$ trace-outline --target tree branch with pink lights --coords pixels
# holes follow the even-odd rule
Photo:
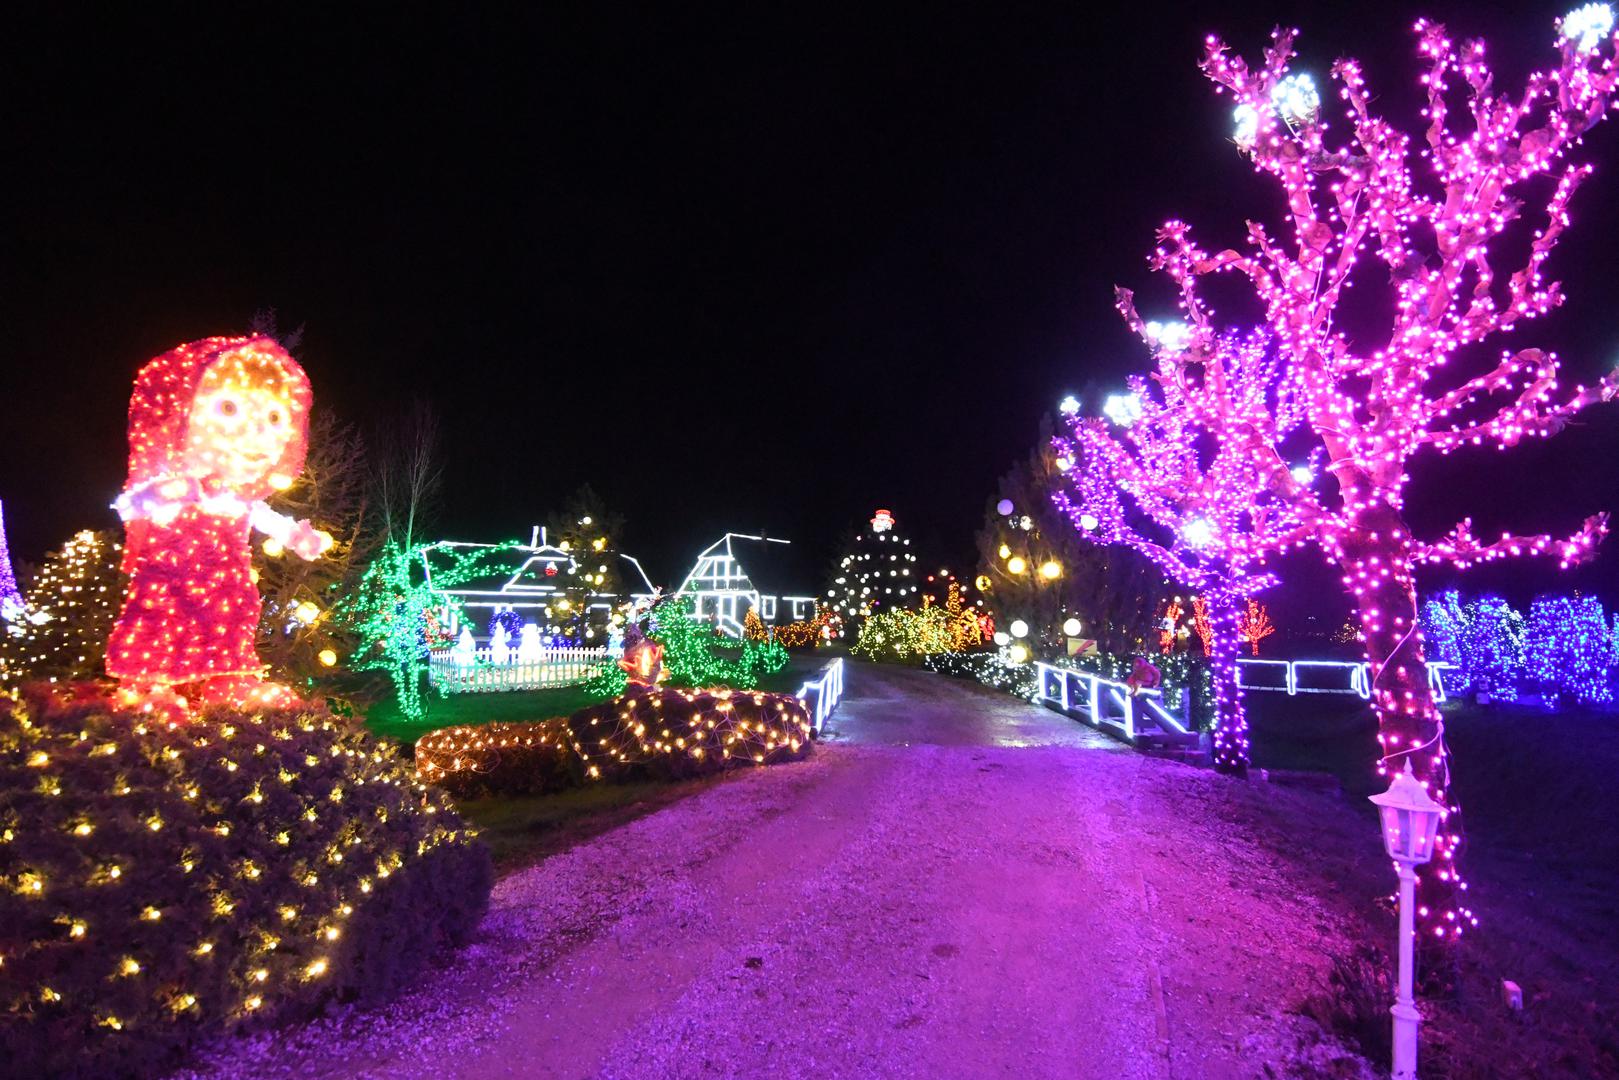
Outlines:
[[[1173,580],[1199,593],[1198,626],[1211,666],[1215,699],[1214,762],[1221,770],[1242,771],[1247,765],[1248,735],[1234,666],[1243,640],[1240,623],[1247,599],[1276,581],[1264,568],[1266,558],[1300,542],[1322,513],[1310,500],[1276,495],[1277,474],[1289,474],[1274,448],[1304,422],[1302,401],[1268,335],[1257,332],[1245,336],[1201,334],[1185,341],[1176,329],[1140,321],[1128,290],[1119,290],[1119,309],[1154,350],[1155,366],[1150,378],[1132,377],[1129,395],[1109,399],[1109,420],[1073,415],[1068,435],[1053,440],[1060,457],[1075,463],[1052,498],[1079,530],[1099,544],[1124,544],[1148,558]]]
[[[1204,250],[1178,220],[1164,226],[1150,264],[1173,280],[1186,324],[1180,335],[1190,356],[1210,350],[1219,335],[1201,287],[1211,275],[1237,273],[1256,293],[1315,442],[1299,474],[1280,466],[1278,434],[1235,415],[1225,421],[1250,437],[1255,469],[1269,470],[1271,496],[1293,507],[1302,526],[1296,537],[1315,541],[1340,567],[1357,606],[1380,731],[1381,773],[1409,759],[1419,780],[1447,809],[1434,862],[1422,885],[1422,920],[1432,937],[1456,936],[1474,920],[1456,892],[1464,887],[1455,863],[1460,833],[1441,721],[1428,688],[1413,580],[1415,564],[1440,561],[1458,566],[1513,556],[1555,557],[1565,567],[1590,556],[1608,528],[1605,514],[1588,518],[1573,534],[1476,538],[1468,520],[1437,541],[1418,541],[1405,524],[1404,492],[1411,460],[1427,448],[1443,454],[1474,446],[1509,447],[1558,432],[1576,412],[1619,394],[1619,371],[1589,386],[1562,387],[1556,355],[1533,347],[1488,354],[1486,342],[1548,314],[1564,301],[1562,283],[1546,278],[1547,261],[1569,225],[1571,199],[1593,169],[1569,160],[1585,133],[1614,107],[1616,38],[1611,8],[1592,3],[1558,21],[1558,66],[1532,74],[1516,95],[1497,90],[1480,42],[1453,43],[1437,23],[1416,23],[1426,126],[1413,137],[1376,113],[1358,62],[1343,58],[1331,68],[1345,118],[1341,133],[1328,123],[1314,81],[1292,71],[1294,31],[1277,30],[1259,65],[1251,67],[1210,37],[1200,68],[1235,103],[1236,143],[1256,170],[1276,180],[1287,212],[1283,231],[1249,220],[1244,249]],[[1365,301],[1344,303],[1352,285]],[[1126,295],[1126,316],[1140,324]]]

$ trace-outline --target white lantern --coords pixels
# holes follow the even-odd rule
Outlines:
[[[1385,847],[1389,856],[1397,862],[1411,866],[1427,863],[1432,857],[1443,807],[1431,798],[1412,773],[1409,758],[1403,771],[1397,774],[1386,792],[1369,797],[1380,813]]]
[[[1026,622],[1022,620],[1016,620],[1011,623],[1010,628],[1011,633],[1014,638],[1023,638],[1027,636],[1029,628]]]
[[[1063,623],[1062,628],[1065,635],[1069,637],[1077,637],[1080,633],[1082,628],[1080,621],[1076,618],[1070,617]]]

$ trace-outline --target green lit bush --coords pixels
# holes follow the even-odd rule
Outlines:
[[[545,793],[584,783],[688,778],[739,766],[776,763],[800,758],[808,754],[813,724],[803,704],[796,696],[755,691],[652,689],[633,685],[624,695],[561,718],[528,723],[496,723],[446,728],[421,736],[414,751],[421,777],[458,795]]]
[[[33,693],[20,702],[0,700],[0,1056],[11,1076],[145,1073],[170,1062],[190,1041],[229,1029],[309,1016],[332,999],[375,1001],[400,988],[440,944],[465,942],[485,909],[493,876],[488,855],[440,792],[418,782],[407,764],[352,721],[320,714],[212,712],[173,730],[93,701],[51,701]]]

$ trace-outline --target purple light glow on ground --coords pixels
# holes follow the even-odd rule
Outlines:
[[[444,1077],[916,1076],[1133,1077],[1258,1075],[1262,1063],[1360,1076],[1361,1063],[1292,1011],[1326,984],[1330,957],[1348,950],[1340,910],[1222,812],[1234,786],[1211,773],[1137,755],[1059,716],[971,684],[911,670],[854,664],[833,740],[806,762],[747,773],[502,880],[479,942],[394,1005],[221,1045],[197,1076]]]

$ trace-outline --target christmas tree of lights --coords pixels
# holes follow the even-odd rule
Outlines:
[[[24,609],[23,597],[19,590],[11,560],[4,526],[3,503],[0,503],[0,620],[13,620],[20,617]]]
[[[126,580],[121,570],[122,547],[110,533],[82,531],[46,558],[30,582],[24,602],[25,614],[0,633],[0,665],[10,682],[41,680],[92,680],[101,676],[109,635],[117,618]]]
[[[1163,226],[1151,265],[1174,281],[1185,323],[1174,323],[1172,336],[1194,357],[1210,351],[1216,331],[1202,285],[1212,275],[1237,274],[1256,294],[1302,393],[1318,445],[1296,476],[1265,437],[1253,439],[1254,458],[1272,471],[1272,492],[1294,504],[1315,542],[1340,566],[1357,606],[1380,731],[1380,773],[1411,764],[1420,783],[1447,808],[1435,859],[1419,873],[1423,932],[1443,940],[1475,922],[1460,898],[1458,807],[1449,799],[1450,775],[1442,723],[1428,686],[1412,571],[1420,563],[1474,564],[1514,556],[1546,556],[1568,566],[1589,556],[1606,529],[1605,516],[1593,516],[1563,540],[1542,534],[1480,539],[1466,519],[1437,541],[1418,541],[1404,522],[1404,491],[1411,458],[1489,444],[1501,449],[1558,432],[1574,414],[1619,392],[1619,371],[1590,386],[1559,387],[1557,356],[1532,346],[1478,361],[1479,345],[1553,311],[1565,298],[1559,283],[1544,278],[1545,264],[1569,223],[1569,203],[1592,167],[1567,160],[1585,132],[1609,112],[1619,74],[1612,8],[1593,3],[1558,21],[1558,66],[1531,74],[1520,94],[1498,91],[1478,42],[1453,43],[1439,24],[1417,22],[1427,126],[1414,138],[1375,113],[1359,63],[1342,58],[1331,68],[1348,120],[1335,140],[1313,79],[1292,69],[1294,30],[1277,30],[1258,67],[1230,56],[1219,38],[1209,37],[1201,70],[1235,101],[1235,142],[1258,172],[1277,180],[1289,219],[1285,234],[1250,220],[1246,250],[1205,251],[1178,220]],[[1532,231],[1513,228],[1529,198],[1543,197]],[[1352,285],[1373,297],[1350,318],[1346,298]],[[1141,324],[1126,294],[1126,316]]]
[[[857,533],[849,549],[840,559],[832,581],[826,592],[826,605],[841,621],[840,634],[856,631],[859,622],[880,610],[905,607],[917,597],[919,585],[915,568],[916,556],[910,549],[910,540],[897,530],[894,517],[888,510],[878,509],[871,520],[870,528]]]
[[[1262,567],[1266,558],[1296,543],[1304,525],[1292,502],[1270,491],[1271,464],[1251,451],[1256,439],[1279,443],[1303,422],[1301,398],[1284,376],[1285,368],[1266,334],[1228,335],[1213,340],[1209,349],[1193,353],[1156,324],[1138,327],[1156,355],[1152,379],[1132,378],[1128,397],[1109,399],[1106,419],[1071,413],[1070,434],[1053,441],[1060,457],[1073,463],[1052,499],[1079,530],[1101,544],[1123,544],[1149,559],[1169,578],[1197,592],[1192,619],[1211,665],[1215,703],[1214,760],[1218,768],[1236,771],[1246,767],[1249,738],[1234,667],[1242,641],[1239,622],[1247,598],[1276,582]],[[1120,305],[1131,314],[1127,292]]]

